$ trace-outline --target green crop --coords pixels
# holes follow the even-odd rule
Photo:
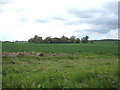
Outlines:
[[[113,41],[109,41],[107,42],[94,42],[92,45],[91,43],[85,44],[82,43],[78,44],[44,44],[24,43],[2,43],[2,52],[41,52],[45,55],[39,57],[27,56],[16,57],[4,56],[2,58],[2,87],[5,88],[119,88],[120,86],[120,82],[118,78],[118,73],[120,73],[118,69],[118,44]]]
[[[96,42],[92,44],[91,43],[85,44],[82,43],[78,44],[42,44],[26,43],[2,43],[2,51],[5,52],[25,52],[23,51],[28,52],[36,52],[51,53],[92,53],[105,54],[107,53],[112,54],[117,54],[118,50],[118,44],[113,41],[108,41],[106,42]]]

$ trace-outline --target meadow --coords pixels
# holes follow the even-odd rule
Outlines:
[[[94,42],[92,45],[91,43],[85,44],[82,43],[78,44],[44,44],[24,43],[2,43],[2,52],[43,52],[41,53],[46,54],[48,55],[37,57],[23,57],[25,56],[17,57],[3,56],[2,59],[2,73],[3,75],[2,80],[2,84],[3,88],[116,88],[120,87],[119,78],[118,79],[119,74],[118,67],[118,45],[116,42],[112,41],[107,41],[109,42]],[[51,54],[56,54],[54,55],[56,56],[52,55]],[[55,55],[58,54],[57,56]]]

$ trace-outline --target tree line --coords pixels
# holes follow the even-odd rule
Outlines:
[[[34,37],[29,39],[28,42],[33,43],[82,43],[80,42],[84,43],[88,43],[89,41],[88,42],[89,37],[87,36],[86,36],[82,38],[81,37],[81,41],[80,39],[75,37],[76,36],[72,36],[69,38],[63,35],[61,38],[56,37],[52,38],[50,37],[52,36],[46,37],[44,40],[41,36],[35,35]]]

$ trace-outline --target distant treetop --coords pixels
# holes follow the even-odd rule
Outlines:
[[[52,38],[50,37],[52,36],[47,37],[44,39],[41,38],[43,37],[36,35],[34,37],[29,39],[28,42],[33,43],[80,43],[80,42],[84,43],[88,43],[88,39],[89,37],[88,36],[84,37],[80,40],[81,39],[74,37],[76,36],[72,36],[69,38],[63,35],[61,38],[56,37]]]

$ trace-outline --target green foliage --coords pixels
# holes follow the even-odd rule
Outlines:
[[[44,43],[52,43],[52,40],[50,36],[48,38],[47,36],[44,40]]]
[[[98,41],[94,42],[94,44],[89,43],[87,44],[79,43],[81,44],[42,44],[26,43],[2,43],[2,51],[5,52],[25,52],[23,51],[28,52],[36,52],[51,53],[90,53],[105,54],[107,53],[112,54],[116,54],[117,56],[118,50],[118,44],[113,41],[110,41],[106,42],[108,41],[96,42]]]
[[[44,56],[40,57],[23,57],[20,53],[20,57],[8,57],[6,56],[2,58],[2,82],[3,88],[119,88],[120,86],[118,75],[120,75],[118,69],[118,44],[113,41],[106,42],[100,41],[102,42],[94,42],[92,45],[91,43],[85,44],[82,43],[78,44],[45,44],[25,43],[2,43],[2,52],[25,52],[23,51],[30,52],[41,52],[49,54],[49,55]],[[50,55],[54,53],[58,53],[61,55],[56,56],[52,55]]]
[[[84,37],[81,39],[83,43],[88,43],[88,41],[89,37],[87,36],[85,37]]]
[[[75,41],[76,43],[80,43],[80,39],[78,37]]]
[[[69,43],[70,42],[71,43],[75,43],[76,37],[75,36],[71,36],[70,39]]]
[[[34,38],[31,38],[27,41],[29,42],[38,43],[42,43],[43,42],[42,37],[40,37],[36,35],[35,34]]]
[[[78,37],[77,40],[75,36],[71,36],[70,38],[64,36],[64,35],[60,38],[55,37],[53,38],[49,37],[51,36],[45,38],[43,41],[42,37],[40,37],[36,35],[35,34],[34,38],[30,38],[28,41],[28,42],[33,43],[80,43],[80,39]]]
[[[59,42],[64,43],[68,43],[68,38],[63,35],[60,39],[61,41]]]
[[[69,57],[65,56],[59,56],[57,57],[53,56],[35,57],[25,57],[17,58],[7,57],[3,57],[3,64],[2,71],[3,75],[2,80],[3,88],[117,88],[119,87],[118,78],[117,56],[113,55],[109,55],[89,54],[77,54],[75,55],[79,58],[78,59],[72,58],[74,59],[69,59]],[[14,64],[10,62],[15,62],[15,64]],[[92,60],[91,58],[92,56]]]

